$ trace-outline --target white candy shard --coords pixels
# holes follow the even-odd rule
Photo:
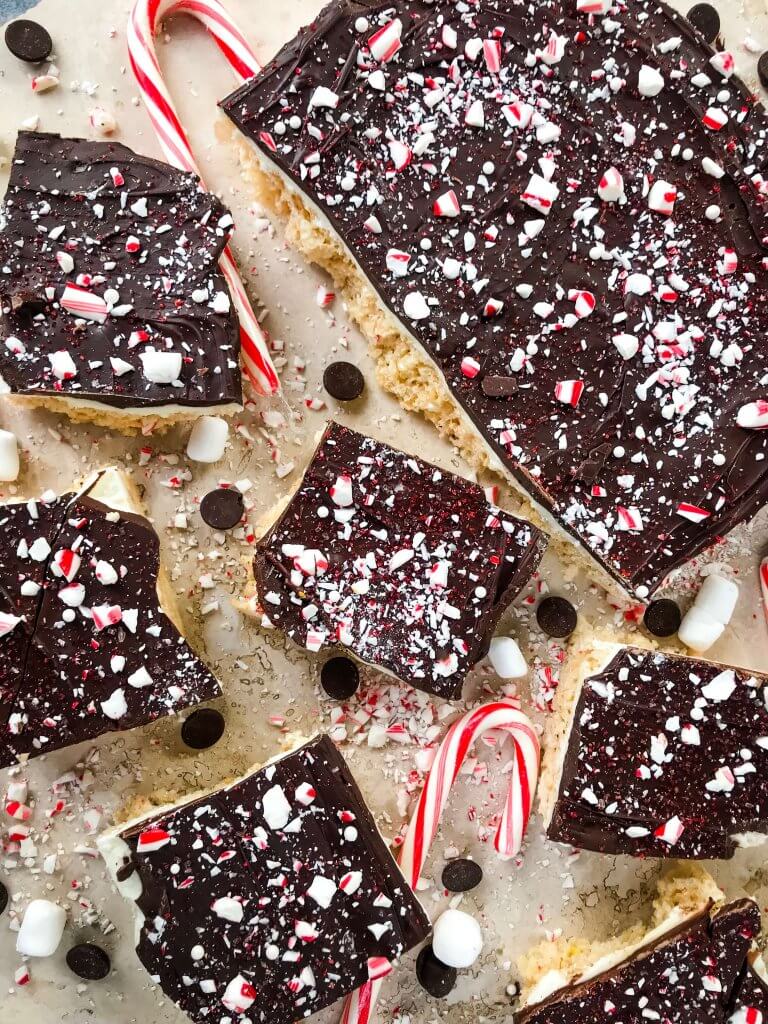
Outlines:
[[[17,438],[12,432],[4,430],[0,430],[0,481],[5,482],[15,481],[18,476],[20,467]]]
[[[740,427],[747,429],[763,429],[768,428],[768,401],[764,400],[758,400],[744,405],[738,410],[737,423]]]
[[[419,292],[410,292],[405,297],[403,301],[403,311],[406,317],[413,320],[421,320],[429,317],[429,307],[423,295]]]
[[[447,966],[459,969],[469,968],[480,955],[483,945],[482,933],[477,920],[465,912],[455,909],[448,909],[441,914],[434,925],[433,944],[433,952],[440,961]]]
[[[17,936],[16,950],[19,954],[36,957],[46,957],[55,953],[62,938],[67,918],[66,911],[53,902],[43,899],[32,900],[27,909]]]
[[[264,794],[262,808],[264,817],[269,828],[274,830],[284,828],[290,818],[291,808],[283,790],[279,785],[275,785]]]
[[[605,202],[617,202],[624,194],[624,182],[623,177],[617,169],[612,166],[605,172],[600,181],[598,187],[598,194],[601,200]]]
[[[89,114],[89,120],[95,131],[102,135],[108,135],[114,132],[117,127],[117,122],[113,114],[101,106],[97,106],[92,109]]]
[[[241,902],[231,897],[221,897],[213,901],[211,908],[216,916],[225,920],[237,923],[242,922],[244,914],[243,907]]]
[[[160,351],[150,347],[140,354],[143,374],[146,379],[153,383],[165,385],[173,384],[180,376],[182,365],[182,357],[180,353]]]
[[[503,679],[515,679],[524,678],[528,673],[528,667],[525,659],[516,641],[511,637],[494,637],[491,641],[488,657],[490,662],[498,676]]]
[[[214,463],[220,460],[224,455],[229,429],[227,421],[220,417],[210,416],[202,416],[196,419],[187,444],[186,453],[191,460],[202,463]]]
[[[112,720],[118,720],[127,713],[127,704],[123,689],[117,688],[106,701],[99,702],[104,715]]]
[[[658,70],[643,63],[638,74],[638,90],[643,97],[654,97],[660,93],[664,87],[665,82],[663,76]]]

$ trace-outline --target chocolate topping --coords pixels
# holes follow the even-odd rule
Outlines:
[[[613,656],[603,670],[584,681],[567,744],[556,805],[547,833],[551,839],[600,853],[679,858],[731,858],[736,847],[738,834],[768,835],[768,711],[765,704],[764,677],[757,678],[744,671],[697,660],[625,647]]]
[[[760,931],[760,915],[756,904],[749,900],[740,900],[727,905],[712,918],[709,910],[677,927],[616,967],[598,974],[595,978],[562,988],[540,1003],[526,1008],[515,1015],[515,1024],[608,1024],[619,1021],[623,1024],[645,1024],[652,1020],[675,1024],[747,1024],[732,1015],[741,1004],[742,991],[749,995],[743,974],[752,942]],[[768,1009],[768,1004],[763,1002],[763,1013]]]
[[[224,488],[220,487],[207,493],[202,499],[200,505],[200,513],[204,522],[213,529],[220,530],[226,530],[234,528],[242,519],[244,508],[244,502],[242,494],[237,488]]]
[[[428,920],[391,857],[341,755],[327,737],[321,737],[233,785],[164,813],[122,834],[138,867],[143,893],[137,902],[144,915],[136,950],[142,962],[161,988],[196,1024],[242,1014],[255,1023],[290,1024],[324,1008],[369,979],[369,974],[422,941],[428,933]]]
[[[4,208],[5,222],[0,237],[0,379],[15,394],[88,399],[110,407],[147,409],[171,404],[201,408],[241,401],[238,322],[217,262],[230,234],[232,217],[214,196],[200,190],[198,179],[113,142],[93,142],[40,133],[19,132]]]
[[[282,515],[259,545],[253,565],[258,595],[269,621],[306,649],[316,651],[335,644],[349,648],[360,659],[388,671],[412,685],[447,698],[459,698],[466,673],[482,656],[500,615],[529,580],[543,553],[545,542],[540,531],[489,504],[479,486],[332,422],[327,428],[302,481]]]
[[[37,500],[0,505],[0,767],[12,764],[22,755],[35,756],[115,730],[130,729],[220,695],[219,685],[163,612],[158,601],[159,538],[147,520],[140,516],[115,511],[85,494],[45,495]]]
[[[40,24],[28,19],[18,19],[7,26],[5,32],[5,42],[8,49],[17,59],[31,63],[40,63],[48,59],[53,49],[53,45],[51,37],[47,30]]]
[[[734,75],[730,54],[714,54],[690,24],[657,0],[612,6],[606,17],[577,11],[575,0],[496,0],[459,6],[451,0],[399,0],[385,6],[344,0],[330,5],[257,76],[225,101],[222,107],[252,141],[265,165],[289,179],[331,224],[382,300],[434,361],[456,400],[515,479],[627,589],[646,599],[669,573],[761,507],[768,496],[768,433],[737,426],[737,412],[746,404],[764,398],[768,356],[768,273],[763,265],[768,228],[768,124],[764,110]],[[488,395],[484,380],[513,376],[519,389],[505,401]],[[573,473],[603,444],[609,455],[583,479]]]

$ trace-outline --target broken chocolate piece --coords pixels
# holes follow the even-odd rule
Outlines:
[[[495,376],[487,375],[483,377],[481,386],[484,394],[490,398],[501,398],[510,397],[516,394],[518,390],[518,383],[515,378],[495,375]]]
[[[253,567],[258,597],[268,621],[310,652],[332,647],[346,648],[362,661],[389,672],[413,686],[450,699],[459,697],[466,674],[483,657],[500,615],[530,579],[544,551],[545,539],[537,529],[488,503],[482,487],[333,422],[327,428],[297,490],[258,545]]]
[[[380,976],[429,933],[428,920],[385,845],[345,761],[327,737],[320,737],[224,788],[120,827],[98,839],[98,846],[121,893],[136,904],[140,921],[137,956],[165,994],[196,1024],[242,1015],[255,1024],[291,1024],[333,1003],[375,976]],[[134,860],[138,870],[125,881],[117,880],[120,866]]]
[[[615,4],[552,0],[492,0],[465,10],[452,0],[397,0],[381,8],[340,0],[330,4],[257,75],[224,101],[223,108],[251,143],[248,166],[277,214],[290,208],[296,244],[331,273],[350,299],[389,387],[455,437],[457,415],[476,430],[472,458],[486,464],[489,449],[539,509],[567,533],[600,580],[644,601],[680,566],[764,506],[768,492],[768,432],[738,426],[740,406],[764,399],[768,350],[768,271],[763,263],[768,232],[768,119],[724,52],[716,54],[687,20],[657,0]],[[513,402],[488,396],[484,381],[512,375],[520,382]],[[574,472],[601,443],[609,447],[604,470],[584,481]]]
[[[565,735],[550,739],[539,793],[548,838],[599,853],[684,859],[731,858],[737,848],[768,841],[768,716],[765,700],[766,677],[701,660],[591,640],[569,654],[557,691],[558,720],[567,722]]]
[[[110,974],[111,966],[110,956],[101,947],[88,943],[83,943],[69,949],[66,955],[66,962],[71,971],[79,977],[88,981],[102,980]]]
[[[217,262],[229,238],[233,219],[216,197],[200,190],[198,178],[115,143],[63,138],[53,134],[20,131],[11,166],[0,245],[0,390],[44,402],[118,426],[136,424],[144,414],[165,419],[217,410],[234,411],[241,403],[238,321]]]
[[[184,640],[174,622],[179,617],[160,566],[158,535],[138,508],[129,480],[111,468],[96,475],[80,492],[0,504],[0,767],[11,765],[24,755],[32,757],[116,730],[131,729],[220,695],[220,686]]]
[[[196,750],[208,749],[219,741],[225,732],[225,721],[223,715],[218,710],[211,708],[198,708],[189,715],[184,721],[181,728],[182,741],[190,748]]]
[[[431,944],[427,944],[419,953],[416,964],[416,974],[420,985],[434,998],[444,998],[452,991],[456,984],[457,978],[457,970],[442,963],[435,955]]]
[[[358,690],[360,677],[357,664],[350,658],[341,656],[328,659],[321,668],[321,684],[327,695],[336,700],[344,700],[350,698]]]
[[[8,903],[8,893],[7,889],[4,884],[0,881],[0,914],[3,913]]]

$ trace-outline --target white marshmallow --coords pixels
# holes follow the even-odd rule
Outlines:
[[[195,422],[187,444],[187,456],[194,461],[205,463],[214,463],[220,460],[223,456],[228,435],[228,424],[223,418],[212,416],[201,416]]]
[[[739,594],[739,588],[736,583],[712,572],[705,580],[692,606],[683,618],[678,634],[682,642],[691,649],[699,653],[706,651],[717,642],[729,623],[735,609]]]
[[[4,430],[0,430],[0,481],[7,482],[16,480],[18,476],[20,467],[18,449],[18,445],[16,437],[12,432]]]
[[[66,923],[66,911],[55,903],[42,899],[31,901],[26,911],[16,940],[16,950],[19,954],[36,957],[46,957],[56,952],[62,937]]]
[[[488,657],[491,664],[498,676],[503,679],[515,679],[524,678],[528,672],[528,667],[525,659],[516,641],[510,637],[495,637],[491,641]]]
[[[456,909],[448,909],[441,914],[434,926],[433,943],[433,951],[438,960],[447,966],[459,969],[468,968],[476,961],[482,950],[483,942],[481,929],[476,919],[464,912]]]

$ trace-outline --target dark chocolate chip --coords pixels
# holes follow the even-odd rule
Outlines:
[[[109,955],[102,949],[96,945],[84,943],[71,948],[66,955],[66,962],[71,971],[83,980],[94,981],[103,979],[110,973],[111,963]]]
[[[455,986],[457,978],[457,970],[447,966],[436,958],[431,945],[427,945],[420,952],[417,959],[416,968],[417,979],[422,987],[434,998],[442,998],[448,995]]]
[[[357,691],[359,684],[359,670],[357,664],[349,658],[338,656],[330,659],[323,664],[321,671],[321,684],[327,695],[336,700],[341,700],[349,698]]]
[[[536,610],[537,621],[540,628],[548,635],[555,638],[564,638],[570,636],[576,628],[577,622],[577,612],[573,605],[566,598],[559,596],[548,596],[541,601]]]
[[[323,385],[325,389],[331,396],[339,401],[352,401],[361,395],[365,386],[364,376],[356,365],[345,361],[338,361],[330,364],[325,370],[323,377]]]
[[[486,396],[492,398],[501,398],[513,396],[518,392],[518,383],[515,377],[499,376],[490,375],[483,377],[481,384],[481,389]]]
[[[760,56],[758,63],[758,74],[762,85],[766,88],[768,88],[768,50]]]
[[[223,716],[218,710],[210,708],[199,708],[191,713],[184,721],[181,728],[181,738],[188,747],[197,750],[207,749],[219,741],[225,730],[225,722]]]
[[[678,632],[682,619],[682,614],[678,605],[673,599],[663,598],[650,602],[644,614],[644,625],[651,634],[658,637],[670,637]]]
[[[450,861],[442,871],[442,884],[448,890],[455,893],[466,892],[478,886],[483,879],[483,871],[479,864],[469,859],[463,858]]]
[[[716,9],[710,3],[696,3],[689,11],[687,17],[688,21],[693,25],[708,42],[712,43],[716,38],[720,30],[720,17]]]
[[[0,914],[2,914],[6,907],[8,903],[8,893],[7,889],[4,884],[0,881]]]
[[[40,63],[46,60],[51,54],[53,47],[51,36],[45,28],[32,20],[20,19],[9,24],[5,32],[5,42],[7,47],[14,56],[23,61],[31,63]]]
[[[227,530],[236,526],[242,519],[244,508],[243,496],[237,488],[218,488],[207,493],[202,499],[200,505],[200,513],[205,523],[213,529],[222,530]]]

